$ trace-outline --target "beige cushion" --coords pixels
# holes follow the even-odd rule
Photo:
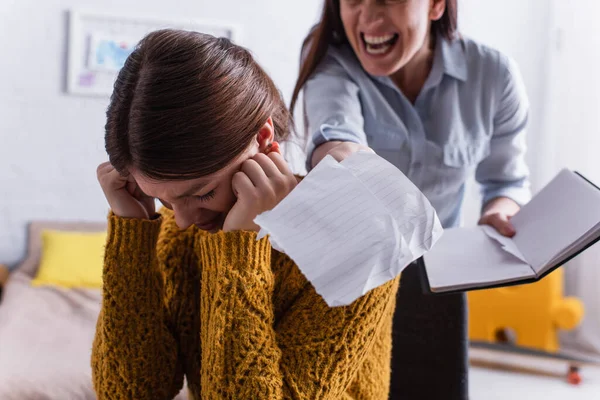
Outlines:
[[[70,222],[48,221],[34,221],[29,224],[28,231],[27,255],[25,259],[18,265],[15,271],[23,272],[32,278],[35,277],[40,262],[42,245],[42,230],[49,230],[70,231],[81,232],[99,232],[107,229],[107,222]]]

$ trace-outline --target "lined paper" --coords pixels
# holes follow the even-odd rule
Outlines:
[[[433,246],[443,231],[435,211],[427,199],[402,172],[379,156],[366,152],[359,152],[339,163],[329,156],[322,160],[300,184],[275,208],[258,216],[255,221],[261,228],[261,236],[268,234],[274,247],[290,256],[329,306],[340,306],[349,304],[369,291],[396,277],[407,265],[421,256]]]

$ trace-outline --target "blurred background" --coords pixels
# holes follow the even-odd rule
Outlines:
[[[285,1],[277,0],[230,1],[180,0],[175,2],[127,0],[0,0],[0,9],[0,155],[0,264],[6,264],[12,271],[28,254],[28,226],[32,221],[103,222],[109,209],[94,175],[97,165],[106,160],[103,141],[105,117],[108,97],[102,71],[112,70],[109,62],[86,65],[85,39],[97,48],[123,40],[122,51],[132,44],[138,32],[153,27],[173,26],[232,34],[236,42],[250,49],[281,90],[288,104],[297,75],[301,42],[320,14],[322,0]],[[593,0],[562,1],[558,0],[459,0],[459,29],[463,34],[500,50],[515,59],[522,73],[531,104],[528,138],[528,158],[534,192],[540,189],[564,166],[576,170],[593,181],[600,182],[600,76],[597,72],[600,55],[600,28],[596,23],[600,2]],[[585,315],[573,330],[559,332],[561,348],[600,356],[600,248],[593,248],[565,267],[561,283],[565,296],[574,296],[585,305]],[[473,398],[496,398],[492,391],[499,390],[498,399],[514,394],[535,398],[588,398],[586,390],[600,394],[600,374],[591,370],[577,389],[563,380],[544,376],[515,374],[476,367],[472,376]],[[475,224],[480,207],[477,186],[471,183],[465,209],[465,224]],[[291,144],[287,146],[288,157],[297,171],[303,172],[302,146]],[[2,359],[4,349],[0,343],[0,365],[11,362]],[[2,311],[4,304],[0,303],[0,333],[3,327]],[[298,131],[303,132],[301,118],[297,118]],[[115,49],[105,48],[106,52],[115,56]]]

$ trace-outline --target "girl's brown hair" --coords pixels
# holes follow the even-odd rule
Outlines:
[[[272,81],[247,50],[224,38],[218,38],[202,33],[174,30],[159,30],[146,36],[127,59],[117,78],[107,112],[105,143],[110,162],[118,171],[125,173],[132,167],[149,178],[161,180],[183,180],[209,175],[225,167],[245,150],[271,116],[277,140],[286,140],[292,126],[291,118],[280,93]]]
[[[343,26],[340,14],[340,0],[325,0],[323,9],[320,20],[316,27],[312,30],[304,41],[303,48],[307,48],[307,53],[302,60],[298,79],[293,92],[290,108],[293,112],[301,90],[324,57],[330,45],[340,45],[348,42]],[[433,21],[431,26],[432,34],[440,34],[449,40],[453,40],[457,27],[457,0],[446,0],[446,4],[444,14],[439,20]]]

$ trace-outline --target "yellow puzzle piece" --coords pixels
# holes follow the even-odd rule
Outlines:
[[[576,298],[563,296],[563,281],[564,277],[562,269],[559,268],[540,281],[530,284],[468,292],[468,301],[470,317],[469,336],[470,340],[497,341],[500,333],[510,330],[516,335],[515,340],[516,345],[534,348],[550,352],[555,352],[559,350],[558,329],[571,330],[578,326],[584,316],[584,307],[582,301]]]

